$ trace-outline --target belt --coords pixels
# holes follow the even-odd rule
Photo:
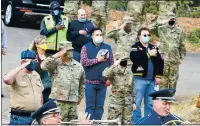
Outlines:
[[[21,116],[30,117],[32,112],[23,110],[19,110],[11,108],[11,112],[10,113],[14,115]]]
[[[127,95],[132,94],[132,92],[126,91],[128,92],[118,91],[112,91],[112,94],[117,95]]]

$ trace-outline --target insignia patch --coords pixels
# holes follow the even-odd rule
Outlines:
[[[132,48],[131,51],[137,51],[137,48]]]
[[[138,47],[140,51],[143,51],[143,48],[139,47]]]
[[[139,66],[136,71],[143,71],[144,70],[142,66]]]

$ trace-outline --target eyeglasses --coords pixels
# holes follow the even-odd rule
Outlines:
[[[144,37],[149,36],[150,37],[152,35],[149,34],[145,34],[143,35]]]

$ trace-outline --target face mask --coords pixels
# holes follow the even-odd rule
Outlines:
[[[94,42],[98,44],[99,44],[103,42],[103,37],[99,36],[98,36],[94,38]]]
[[[127,65],[127,60],[124,60],[120,62],[120,64],[122,67],[126,67]]]
[[[150,37],[148,36],[144,37],[143,35],[142,38],[142,42],[144,43],[148,43],[150,41]]]
[[[37,63],[38,62],[35,61],[31,62],[28,66],[27,64],[26,69],[29,69],[27,70],[31,71],[35,70]]]
[[[132,32],[131,31],[131,25],[127,24],[124,28],[124,31],[128,33]]]
[[[171,26],[173,26],[175,23],[175,21],[173,20],[171,20],[167,23]]]
[[[55,10],[53,11],[55,16],[57,16],[59,14],[59,10]]]
[[[84,22],[88,19],[84,18],[82,18],[78,20],[80,21],[78,22]]]

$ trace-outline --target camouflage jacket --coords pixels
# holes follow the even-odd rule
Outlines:
[[[105,35],[109,38],[110,38],[114,39],[116,44],[117,44],[115,56],[115,58],[119,58],[121,57],[117,57],[123,53],[125,55],[129,57],[131,50],[132,45],[134,45],[136,41],[137,37],[137,33],[133,31],[129,33],[127,33],[123,30],[125,29],[114,29],[110,31]]]
[[[103,72],[103,76],[107,79],[111,81],[112,86],[111,91],[112,91],[112,95],[115,95],[119,97],[134,96],[133,91],[133,75],[130,69],[129,71],[127,68],[123,71],[122,70],[117,67],[119,66],[112,65],[111,67],[107,67]]]
[[[64,8],[63,12],[69,15],[71,14],[72,15],[77,15],[78,7],[79,9],[78,1],[74,0],[75,1],[69,0],[65,0],[64,3]]]
[[[165,61],[167,62],[180,63],[183,59],[186,54],[186,51],[184,43],[185,35],[181,28],[177,26],[176,25],[174,29],[170,28],[167,24],[159,27],[158,28],[158,33],[160,41],[160,51],[161,55],[163,53]]]
[[[99,0],[95,0],[93,1],[92,2],[92,7],[93,11],[92,15],[98,15],[102,17],[106,18],[108,13],[108,0],[104,0],[100,1]]]
[[[50,98],[55,98],[58,100],[67,101],[71,101],[76,102],[79,100],[77,99],[82,99],[84,94],[84,83],[85,75],[84,70],[81,64],[78,62],[72,59],[72,62],[68,63],[64,63],[60,58],[55,58],[54,55],[45,59],[41,64],[41,68],[49,72],[52,77],[53,80],[52,85],[52,89],[51,93]]]

